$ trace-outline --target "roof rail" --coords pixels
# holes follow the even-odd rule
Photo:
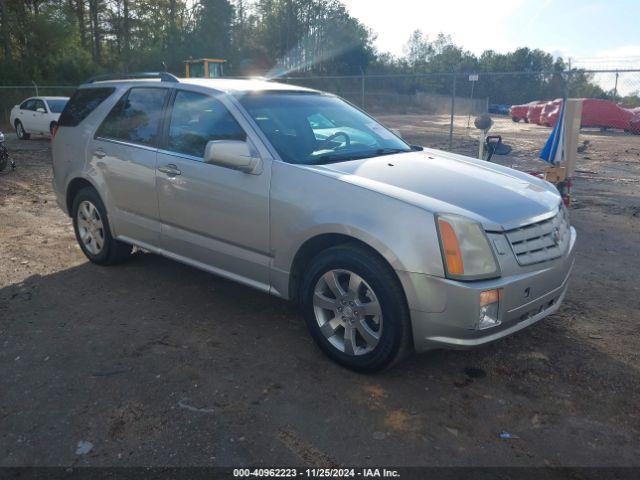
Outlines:
[[[84,83],[91,83],[103,81],[134,79],[151,79],[158,78],[162,81],[175,83],[179,83],[179,79],[175,76],[167,72],[137,72],[135,73],[107,74],[103,75],[98,75],[90,78]]]

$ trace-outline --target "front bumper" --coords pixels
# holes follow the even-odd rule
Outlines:
[[[398,272],[406,292],[410,308],[415,349],[419,352],[439,348],[471,348],[492,342],[527,327],[558,310],[565,295],[574,263],[576,232],[572,227],[568,251],[563,257],[546,263],[539,269],[486,281],[463,282],[425,275],[406,272]],[[502,288],[502,293],[498,315],[501,324],[495,327],[479,330],[476,326],[479,316],[479,300],[481,291]]]

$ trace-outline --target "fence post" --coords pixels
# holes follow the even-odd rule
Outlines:
[[[35,81],[32,81],[33,86],[34,84],[35,90],[35,95],[36,97],[39,96],[38,89],[38,87]]]
[[[453,136],[454,120],[455,102],[456,90],[456,73],[454,70],[452,77],[453,77],[452,84],[451,108],[450,117],[449,141],[449,151],[452,151]]]

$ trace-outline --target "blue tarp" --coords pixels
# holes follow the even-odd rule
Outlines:
[[[563,143],[564,131],[564,100],[561,105],[556,125],[552,131],[544,147],[539,154],[539,158],[553,165],[558,165],[564,161]]]

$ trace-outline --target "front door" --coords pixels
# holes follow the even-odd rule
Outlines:
[[[270,168],[265,164],[261,174],[254,175],[203,162],[204,149],[208,141],[228,139],[248,141],[247,134],[223,103],[211,96],[195,92],[178,90],[167,123],[164,144],[158,152],[157,167],[157,188],[163,250],[181,260],[222,275],[267,290],[269,282],[269,235],[268,224]]]
[[[160,133],[162,116],[169,90],[165,88],[149,87],[135,87],[126,92],[113,108],[98,129],[93,140],[88,143],[89,168],[97,173],[98,181],[104,182],[104,195],[110,222],[115,234],[139,245],[160,248],[160,227],[158,212],[155,175],[158,137]]]

